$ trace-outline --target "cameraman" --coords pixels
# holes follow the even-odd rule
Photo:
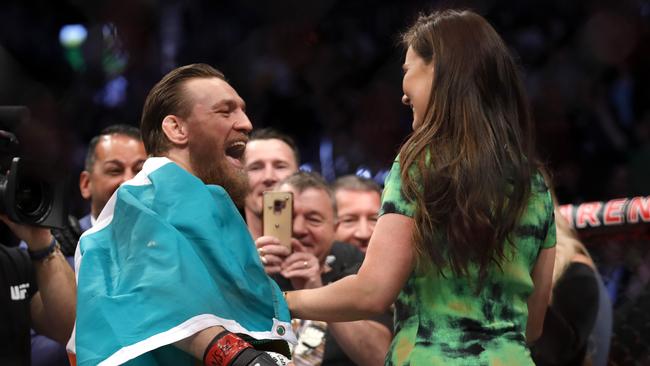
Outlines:
[[[67,252],[74,253],[79,235],[90,228],[110,197],[120,184],[134,177],[141,169],[146,158],[146,154],[138,128],[123,124],[114,124],[105,128],[97,135],[90,140],[85,162],[85,169],[80,173],[79,184],[80,192],[83,198],[90,201],[90,213],[82,218],[74,225],[74,230],[80,231],[73,236],[73,240],[67,240]],[[64,344],[60,344],[45,337],[37,331],[32,337],[32,366],[56,366],[69,365]],[[72,267],[74,266],[72,254],[67,258]]]
[[[74,273],[62,254],[49,229],[13,223],[3,214],[0,219],[10,228],[15,235],[27,243],[27,252],[18,248],[12,248],[0,245],[0,325],[0,365],[30,365],[30,325],[39,332],[63,344],[67,342],[73,328],[76,309],[76,287]]]

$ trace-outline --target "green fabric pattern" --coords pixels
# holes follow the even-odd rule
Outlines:
[[[489,269],[488,275],[480,292],[476,292],[478,267],[470,266],[468,278],[455,276],[450,270],[444,268],[442,276],[436,268],[413,272],[396,300],[395,325],[395,335],[386,360],[387,365],[534,365],[525,341],[525,334],[527,319],[527,299],[533,290],[531,272],[541,249],[554,247],[556,238],[552,199],[542,176],[538,174],[533,179],[528,207],[513,235],[515,245],[506,245],[506,258],[500,270],[496,265]],[[397,158],[387,178],[382,198],[381,214],[399,214],[413,217],[416,203],[407,201],[401,191],[400,165]]]

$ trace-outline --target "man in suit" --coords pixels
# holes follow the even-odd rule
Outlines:
[[[80,177],[79,185],[81,194],[84,199],[90,200],[91,212],[79,220],[82,232],[90,228],[108,200],[120,184],[132,178],[140,171],[147,156],[141,139],[139,130],[135,127],[126,125],[113,125],[106,128],[91,140],[85,162],[85,168]]]

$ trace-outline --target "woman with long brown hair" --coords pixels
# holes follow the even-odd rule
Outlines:
[[[485,19],[473,12],[448,10],[421,16],[402,37],[406,49],[402,102],[413,109],[413,133],[403,145],[386,181],[380,217],[373,233],[364,263],[358,273],[319,289],[286,293],[290,309],[295,317],[328,321],[352,321],[379,313],[396,302],[396,332],[385,364],[392,365],[458,364],[467,365],[533,365],[528,347],[540,334],[550,290],[554,256],[555,232],[552,201],[536,160],[528,105],[516,65],[503,41]]]

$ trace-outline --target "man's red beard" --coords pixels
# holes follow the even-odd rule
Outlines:
[[[242,168],[241,170],[235,168],[229,163],[226,160],[220,152],[223,151],[223,147],[216,147],[212,146],[208,149],[204,149],[192,144],[189,145],[190,159],[190,164],[196,176],[206,184],[220,185],[224,188],[238,208],[243,207],[245,198],[249,191],[248,177]]]

